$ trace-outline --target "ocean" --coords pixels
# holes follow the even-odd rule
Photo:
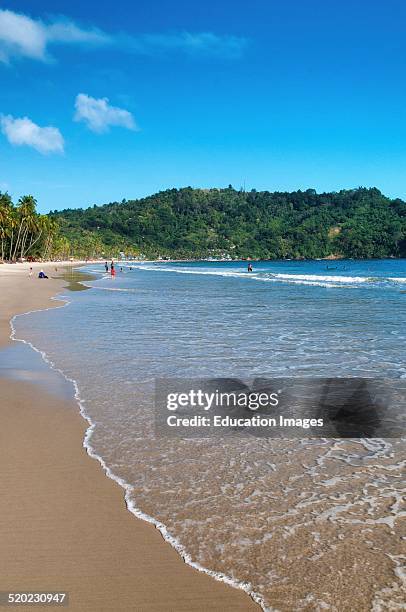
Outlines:
[[[253,262],[253,272],[247,273],[247,262],[118,262],[116,279],[104,274],[104,266],[91,264],[85,270],[94,274],[96,279],[83,281],[92,290],[63,293],[64,307],[17,316],[14,320],[15,338],[31,343],[72,384],[89,428],[84,443],[90,455],[97,457],[111,477],[123,484],[129,510],[157,525],[166,539],[195,567],[247,590],[265,610],[375,610],[401,610],[405,600],[404,541],[406,537],[404,498],[405,439],[267,439],[243,435],[226,438],[179,439],[154,436],[154,382],[156,378],[235,377],[248,380],[258,377],[382,377],[392,380],[395,388],[406,380],[406,260],[402,260]]]

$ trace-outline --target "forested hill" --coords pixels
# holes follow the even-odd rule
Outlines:
[[[228,255],[232,257],[273,258],[318,258],[332,256],[363,258],[397,256],[406,257],[406,203],[399,199],[392,200],[386,197],[376,188],[364,188],[319,194],[314,190],[292,192],[238,191],[230,187],[226,189],[197,189],[187,188],[167,190],[142,199],[117,202],[86,209],[70,209],[49,214],[60,223],[62,234],[69,240],[76,254],[97,255],[116,255],[120,250],[130,254],[143,253],[148,256],[198,257]]]

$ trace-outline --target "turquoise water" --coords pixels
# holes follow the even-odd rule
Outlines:
[[[343,578],[348,591],[365,583],[365,609],[402,600],[399,571],[402,468],[405,464],[405,446],[403,440],[297,440],[209,439],[195,440],[155,439],[153,431],[153,384],[156,377],[232,376],[248,379],[258,376],[378,376],[392,379],[394,387],[406,380],[406,260],[350,261],[253,262],[254,271],[248,274],[245,262],[123,263],[114,280],[104,273],[103,265],[86,268],[98,275],[90,291],[67,293],[69,306],[16,318],[16,336],[31,341],[68,377],[76,381],[83,409],[93,426],[86,443],[116,477],[126,484],[128,505],[161,522],[188,560],[232,578],[236,583],[248,582],[266,606],[278,609],[335,609],[326,566],[334,569],[349,552],[362,569],[365,557],[372,558],[368,568],[377,585],[371,598],[367,570]],[[393,588],[384,591],[385,570],[392,574]],[[304,574],[312,577],[311,601],[308,585],[300,586]],[[285,592],[285,603],[279,602],[280,593]]]
[[[109,370],[111,376],[125,361],[136,378],[142,380],[151,373],[157,375],[221,375],[248,376],[266,373],[323,376],[359,375],[364,376],[376,375],[400,378],[406,376],[404,344],[406,337],[406,263],[403,259],[378,261],[302,262],[263,262],[254,264],[254,273],[248,274],[244,263],[212,262],[156,264],[126,265],[113,281],[108,275],[91,284],[98,290],[74,298],[73,307],[63,314],[64,322],[76,317],[89,331],[89,343],[97,339],[99,350],[112,358]],[[119,358],[113,358],[115,351],[119,351]]]

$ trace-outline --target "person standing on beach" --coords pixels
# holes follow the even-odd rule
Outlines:
[[[33,269],[34,268],[30,267],[29,272],[29,277],[31,278],[33,274]]]

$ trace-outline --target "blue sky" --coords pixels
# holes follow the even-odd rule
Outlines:
[[[26,192],[37,196],[40,211],[90,205],[142,196],[175,186],[215,187],[228,186],[275,190],[307,189],[334,190],[359,186],[376,186],[392,197],[406,197],[406,114],[405,39],[406,7],[403,1],[269,0],[207,0],[203,3],[174,0],[57,1],[9,1],[0,7],[0,190],[7,190],[16,198]]]

